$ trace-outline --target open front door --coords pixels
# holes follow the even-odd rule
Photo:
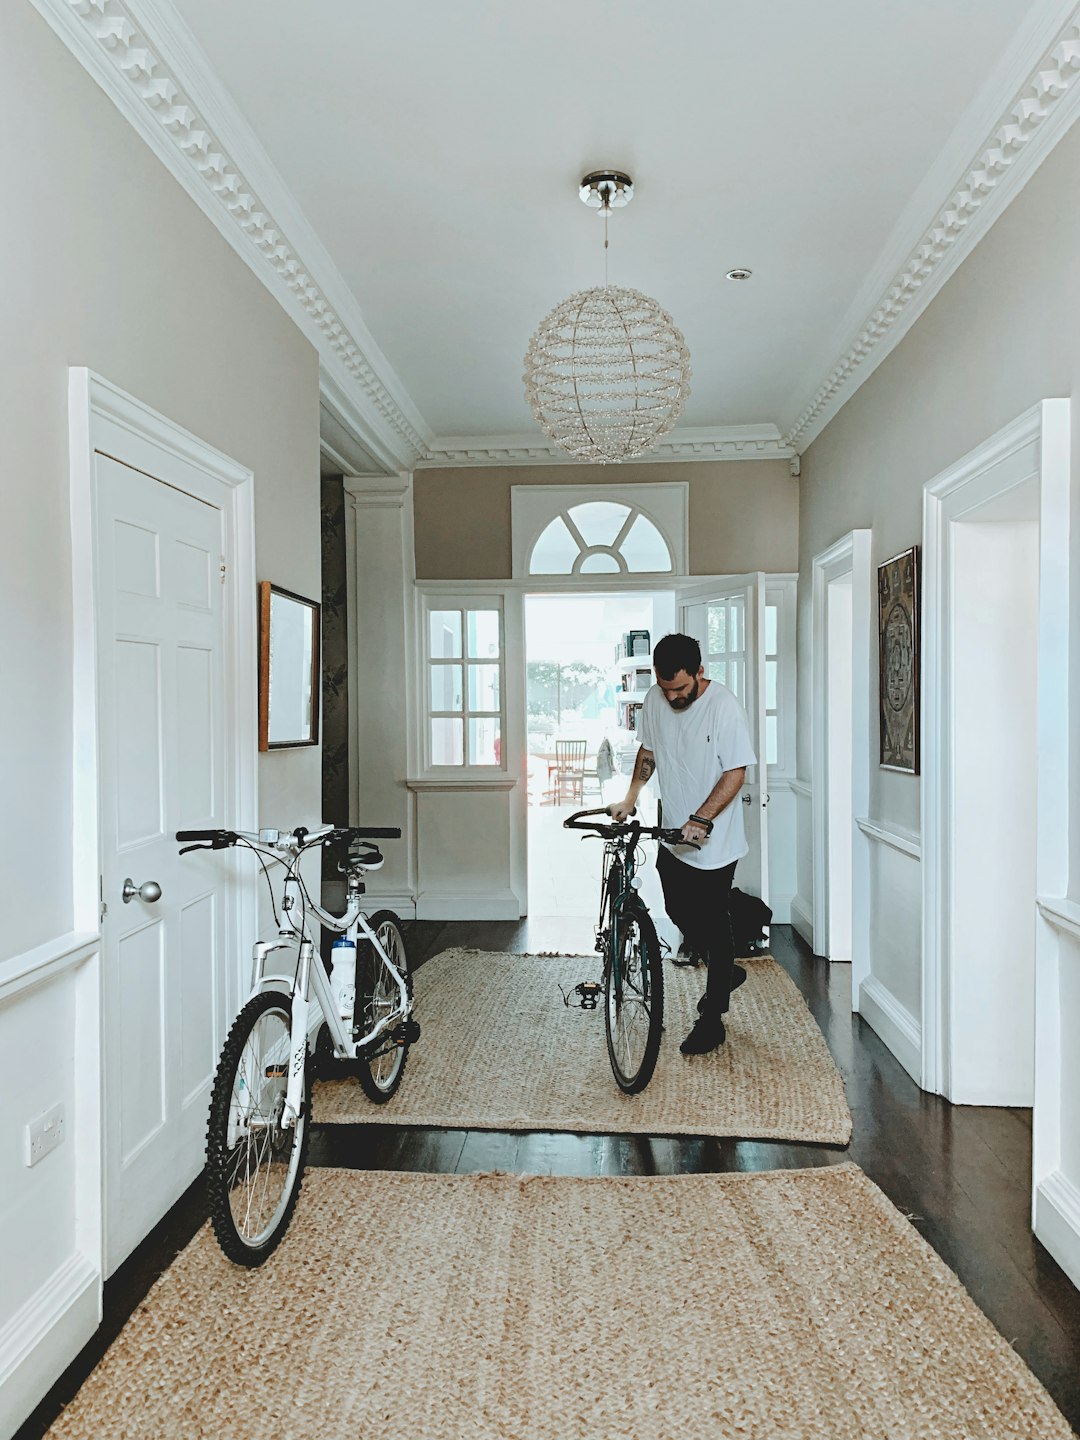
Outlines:
[[[749,853],[740,862],[735,876],[738,887],[769,902],[769,852],[768,835],[766,663],[765,622],[765,574],[759,573],[714,580],[703,594],[698,586],[681,593],[681,625],[683,632],[694,637],[700,645],[706,676],[727,686],[745,708],[759,764],[747,769],[744,787],[736,803],[742,803]]]

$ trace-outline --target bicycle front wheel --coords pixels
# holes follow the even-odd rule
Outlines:
[[[638,1093],[649,1084],[657,1061],[663,1025],[663,979],[660,948],[653,924],[643,906],[630,904],[613,909],[605,969],[605,1025],[609,1058],[614,1076],[621,1089],[628,1094]]]
[[[305,1074],[301,1114],[292,1126],[283,1123],[291,1053],[291,1001],[279,992],[263,991],[249,999],[234,1023],[222,1051],[212,1091],[207,1140],[207,1175],[210,1218],[221,1249],[231,1260],[249,1267],[261,1265],[277,1246],[287,1229],[301,1186],[308,1141],[309,1082],[306,1049],[304,1057]]]
[[[375,948],[369,943],[358,946],[356,1002],[356,1021],[368,1033],[380,1021],[400,1009],[400,991],[396,980]],[[376,1104],[385,1104],[399,1089],[410,1044],[405,1024],[400,1021],[390,1027],[376,1043],[373,1053],[359,1061],[358,1078],[365,1095]],[[405,943],[398,918],[387,909],[372,916],[369,923],[387,956],[404,978],[408,995],[413,994]]]

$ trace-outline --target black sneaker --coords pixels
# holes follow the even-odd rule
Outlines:
[[[732,980],[730,989],[732,993],[747,980],[747,971],[741,965],[735,964],[733,968]],[[697,1010],[699,1014],[703,1013],[705,1005],[705,995],[703,994],[697,1003]]]
[[[722,1020],[717,1017],[701,1015],[680,1046],[680,1052],[685,1055],[705,1054],[717,1049],[726,1040],[726,1031]]]
[[[688,947],[685,941],[682,941],[676,954],[672,955],[672,962],[678,966],[691,967],[696,967],[701,963],[699,955]]]

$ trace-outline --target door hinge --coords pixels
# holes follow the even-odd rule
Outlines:
[[[108,907],[103,897],[103,876],[99,875],[99,920],[104,920],[108,912]]]

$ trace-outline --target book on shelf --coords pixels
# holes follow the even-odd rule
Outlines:
[[[639,657],[647,657],[651,654],[650,632],[646,630],[632,630],[623,634],[621,642],[616,646],[616,660]]]

